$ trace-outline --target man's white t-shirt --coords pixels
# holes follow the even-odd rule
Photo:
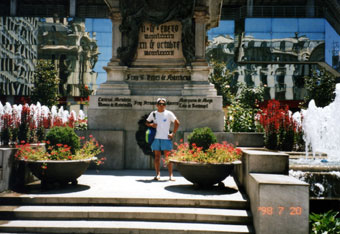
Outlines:
[[[173,112],[166,110],[163,111],[165,112],[158,112],[158,111],[151,112],[147,119],[148,122],[152,122],[157,124],[155,139],[168,139],[168,136],[170,128],[170,124],[176,120],[176,117]],[[156,120],[154,118],[153,113],[155,112]]]

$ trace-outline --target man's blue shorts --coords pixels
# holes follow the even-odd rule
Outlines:
[[[173,145],[171,140],[163,139],[154,139],[153,143],[151,145],[152,150],[155,151],[155,150],[158,151],[165,151],[163,150],[171,151],[173,149]]]

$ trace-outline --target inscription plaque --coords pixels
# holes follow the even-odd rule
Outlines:
[[[179,59],[183,58],[182,45],[181,38],[182,30],[182,26],[180,22],[176,21],[170,21],[160,25],[155,25],[148,22],[144,22],[141,26],[139,30],[139,40],[137,50],[137,55],[136,59]]]
[[[96,98],[91,99],[91,103],[98,108],[123,109],[153,109],[156,104],[156,100],[152,99],[148,97],[134,96],[96,96]],[[190,97],[172,97],[168,98],[167,103],[169,109],[176,110],[188,109],[197,110],[208,109],[212,109],[214,104],[217,100],[214,98],[192,96]]]

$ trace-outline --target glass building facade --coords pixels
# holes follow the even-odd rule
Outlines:
[[[266,85],[266,99],[276,99],[284,101],[295,101],[293,105],[297,106],[297,103],[302,100],[305,94],[303,77],[309,75],[311,67],[320,62],[326,63],[334,69],[339,72],[339,47],[340,37],[326,20],[322,18],[245,18],[244,33],[236,36],[234,32],[235,24],[233,20],[225,21],[221,21],[219,27],[209,30],[208,33],[209,44],[206,51],[208,59],[213,59],[225,62],[228,70],[232,72],[237,82],[245,83],[250,86]]]
[[[235,35],[235,20],[221,20],[218,27],[209,30],[207,34],[209,42],[206,51],[207,59],[216,59],[225,62],[227,69],[233,72],[235,82],[245,83],[249,86],[266,85],[266,98],[293,101],[302,100],[305,94],[303,77],[309,74],[312,63],[324,62],[340,73],[340,37],[325,18],[245,18],[244,33]],[[86,86],[95,92],[100,85],[106,81],[106,73],[103,67],[107,65],[112,56],[112,25],[110,19],[87,18],[88,19],[72,18],[0,17],[0,101],[19,102],[19,98],[29,96],[33,81],[34,68],[37,60],[44,59],[52,61],[58,70],[58,75],[61,81],[59,91],[62,96],[61,103],[67,105],[79,105],[82,95],[82,89]]]

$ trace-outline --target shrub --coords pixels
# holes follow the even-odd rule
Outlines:
[[[258,87],[254,88],[252,87],[248,87],[242,84],[239,85],[240,89],[241,89],[239,94],[227,108],[227,117],[225,123],[225,131],[230,132],[255,132],[258,130],[258,126],[256,126],[255,116],[259,111],[259,103],[264,100],[264,87]]]
[[[80,142],[79,138],[71,127],[53,127],[48,133],[45,140],[49,141],[50,145],[52,146],[56,146],[60,144],[65,145],[67,145],[71,147],[71,153],[74,154],[76,150],[80,149]]]
[[[34,76],[34,88],[32,91],[32,95],[31,97],[33,102],[39,102],[44,105],[51,107],[54,105],[58,104],[58,97],[59,99],[58,90],[60,80],[57,76],[57,72],[54,65],[50,61],[40,60],[37,64],[35,69]]]
[[[307,91],[307,94],[304,99],[305,103],[306,107],[307,106],[310,100],[314,99],[316,106],[320,107],[324,107],[328,105],[334,100],[335,96],[334,90],[335,90],[336,81],[336,77],[324,69],[322,68],[318,68],[311,71],[311,75],[309,76],[304,77],[305,87]]]
[[[257,110],[259,106],[259,103],[264,101],[265,86],[253,87],[249,87],[243,84],[240,84],[239,86],[241,90],[240,89],[240,93],[237,97],[237,99],[240,103],[240,104],[246,108],[251,108]]]
[[[225,131],[228,132],[255,132],[257,128],[254,119],[254,117],[257,112],[257,110],[250,108],[245,108],[237,102],[234,103],[227,107],[227,110],[228,116],[225,122]]]
[[[28,105],[26,104],[22,106],[21,116],[21,120],[19,125],[18,136],[18,140],[19,142],[26,141],[24,142],[29,142],[30,138],[30,130],[29,125],[30,123],[32,118],[30,114],[30,109]]]
[[[336,216],[340,213],[331,210],[323,214],[316,214],[314,213],[310,214],[310,229],[311,233],[316,234],[320,234],[327,233],[331,234],[340,233],[340,218],[336,218]]]
[[[12,138],[12,132],[13,126],[12,128],[13,119],[11,115],[7,113],[6,113],[2,115],[0,120],[2,123],[2,125],[0,135],[1,140],[3,144],[4,145],[8,145],[10,142]]]
[[[209,78],[209,82],[211,82],[215,87],[217,91],[217,94],[222,96],[223,104],[223,106],[230,105],[233,101],[235,95],[236,95],[238,88],[237,82],[237,78],[234,74],[234,73],[227,69],[226,64],[222,62],[215,60],[210,60],[209,64],[213,67],[213,71],[210,75]]]
[[[192,146],[192,144],[194,144],[198,147],[202,147],[203,151],[206,151],[210,146],[212,144],[216,143],[217,141],[216,137],[210,128],[206,127],[202,128],[198,128],[194,129],[192,133],[188,136],[189,145]]]

